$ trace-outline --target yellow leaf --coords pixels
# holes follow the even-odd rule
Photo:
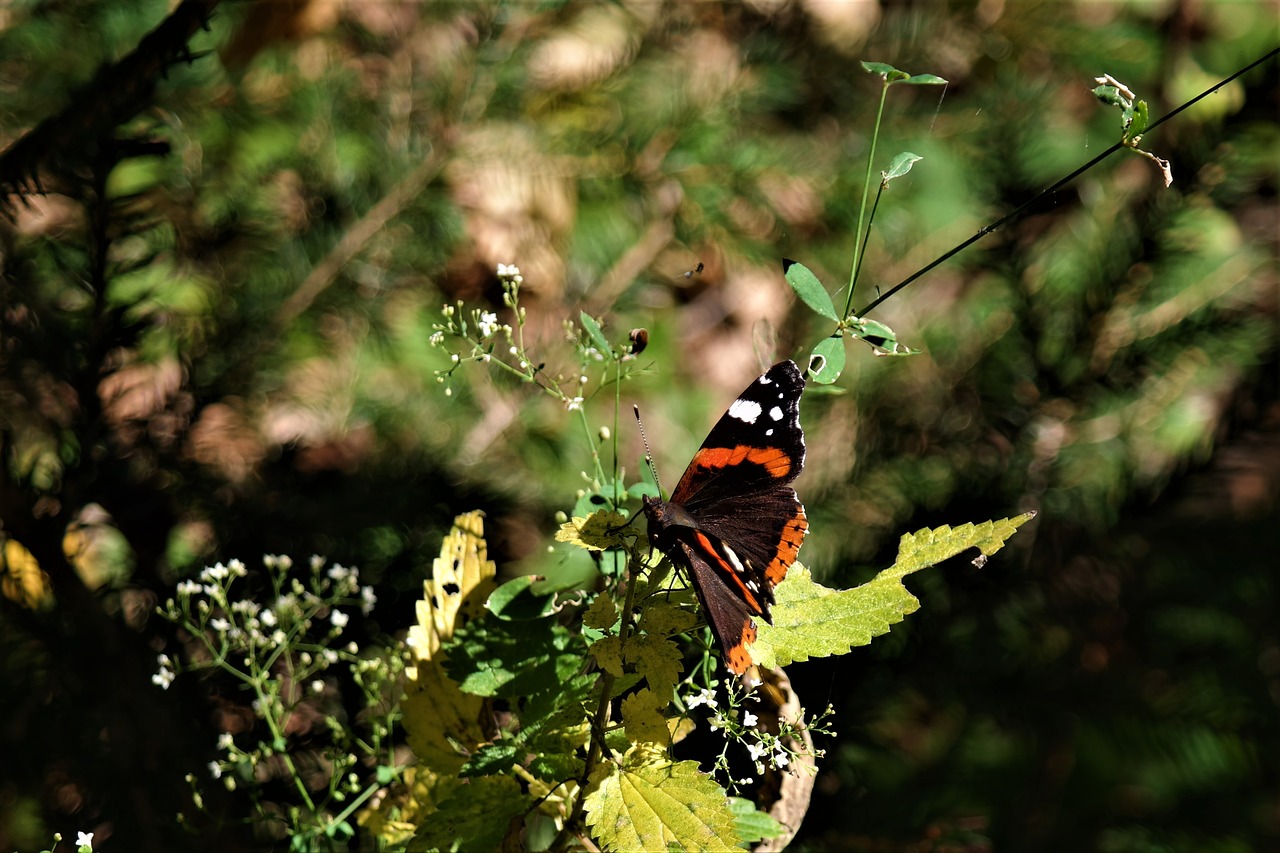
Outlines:
[[[670,731],[662,712],[666,705],[654,692],[647,688],[628,695],[622,702],[621,709],[626,733],[629,739],[635,742],[645,741],[665,746],[670,743]]]
[[[562,524],[555,537],[557,541],[570,543],[585,549],[595,551],[624,547],[627,540],[622,531],[627,525],[627,518],[617,511],[600,510],[585,518],[575,517],[569,522]]]

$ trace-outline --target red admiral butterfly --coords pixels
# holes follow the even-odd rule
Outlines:
[[[643,499],[650,543],[687,572],[729,669],[740,676],[753,663],[744,646],[756,639],[755,616],[769,622],[774,590],[795,560],[808,527],[804,508],[790,484],[802,470],[806,450],[799,420],[799,401],[806,382],[794,361],[779,362],[748,386],[712,429],[666,502],[657,496]]]

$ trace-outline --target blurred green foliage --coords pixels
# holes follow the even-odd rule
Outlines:
[[[0,537],[21,542],[44,567],[58,604],[47,617],[1,601],[0,848],[35,849],[48,831],[104,826],[129,850],[199,844],[170,824],[217,733],[202,696],[160,694],[148,680],[163,629],[146,618],[155,601],[206,561],[278,551],[358,563],[380,591],[371,633],[400,630],[448,519],[463,509],[487,509],[499,566],[562,572],[563,555],[543,553],[555,510],[572,507],[587,453],[559,408],[523,386],[476,371],[458,373],[448,398],[434,379],[446,358],[427,343],[442,302],[498,308],[497,263],[522,267],[534,338],[552,372],[575,369],[559,323],[583,310],[602,317],[611,341],[647,326],[654,376],[622,391],[642,403],[660,468],[671,480],[730,396],[771,359],[809,350],[826,332],[793,312],[780,258],[798,258],[828,283],[847,281],[876,81],[857,69],[862,58],[947,77],[948,88],[892,92],[876,170],[905,148],[924,157],[881,203],[855,308],[1120,138],[1115,115],[1088,95],[1094,77],[1108,71],[1148,101],[1157,116],[1276,46],[1274,11],[1265,4],[1035,3],[1004,4],[748,3],[223,3],[165,73],[131,80],[115,65],[170,13],[168,2],[30,1],[0,11],[0,143],[9,147],[53,115],[90,117],[96,92],[139,91],[137,109],[58,137],[58,158],[0,159],[7,217],[0,225]],[[1138,157],[1114,156],[1034,211],[888,301],[876,315],[925,356],[877,360],[855,345],[838,394],[806,397],[809,466],[798,486],[813,525],[802,559],[834,586],[870,576],[905,530],[1041,510],[1035,542],[986,566],[919,577],[922,615],[860,656],[792,668],[802,698],[838,705],[840,734],[798,844],[813,849],[895,849],[927,841],[939,849],[1257,850],[1280,840],[1280,650],[1275,589],[1276,65],[1274,59],[1143,140],[1174,165],[1172,189]],[[214,850],[236,834],[232,795],[210,805],[230,821],[203,836]],[[96,529],[114,547],[77,551],[65,540]],[[637,476],[642,448],[627,426],[628,470]],[[606,419],[612,388],[589,411]]]

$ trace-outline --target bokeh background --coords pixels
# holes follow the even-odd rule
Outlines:
[[[209,794],[217,822],[190,836],[173,817],[190,809],[184,776],[211,760],[220,713],[196,683],[161,692],[149,680],[170,635],[151,611],[179,582],[215,560],[318,553],[358,567],[380,596],[366,636],[402,632],[450,518],[483,508],[502,572],[566,571],[562,552],[546,553],[555,512],[573,507],[589,451],[559,404],[489,371],[459,370],[446,397],[434,373],[449,364],[428,339],[445,301],[502,311],[496,265],[521,267],[531,343],[553,372],[576,370],[561,322],[588,310],[615,340],[649,328],[648,373],[622,391],[642,406],[661,472],[672,482],[710,424],[763,363],[805,353],[826,334],[782,282],[781,258],[800,259],[834,289],[847,281],[879,87],[859,59],[947,77],[947,87],[896,87],[889,96],[874,169],[905,149],[924,157],[881,201],[854,305],[858,307],[1116,141],[1120,117],[1090,96],[1094,76],[1114,74],[1161,114],[1280,45],[1275,2],[896,2],[812,0],[729,2],[134,2],[11,0],[0,9],[0,508],[0,848],[30,850],[90,828],[119,850],[253,849],[235,793]],[[789,671],[807,708],[836,707],[836,728],[796,850],[961,850],[1242,851],[1280,848],[1280,414],[1277,383],[1277,65],[1274,58],[1147,136],[1143,145],[1172,161],[1172,188],[1141,157],[1116,155],[886,302],[875,314],[924,355],[886,360],[855,342],[838,393],[806,393],[809,466],[797,484],[813,524],[802,558],[828,586],[851,586],[891,562],[900,533],[1039,510],[1040,516],[980,571],[962,558],[911,578],[923,608],[869,648]],[[587,403],[596,422],[612,423],[611,392]],[[620,438],[633,474],[643,453],[630,429]]]

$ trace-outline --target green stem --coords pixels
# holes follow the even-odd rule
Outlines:
[[[890,82],[884,78],[869,151],[857,226],[853,261],[851,267],[848,291],[842,317],[847,317],[850,313],[857,274],[860,267],[863,242],[863,233],[870,187],[872,182],[873,165]]]

